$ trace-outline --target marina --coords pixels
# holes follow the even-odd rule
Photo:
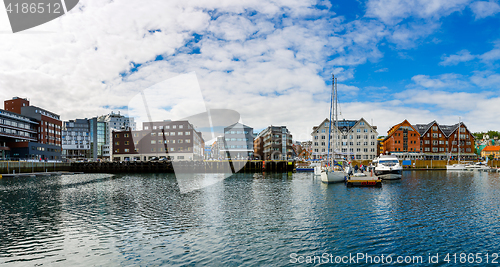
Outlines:
[[[421,256],[427,261],[427,254],[462,253],[496,253],[500,241],[498,223],[500,192],[500,174],[489,172],[404,171],[402,180],[385,181],[381,188],[346,187],[342,184],[325,184],[311,173],[240,173],[227,178],[215,173],[190,175],[191,181],[218,181],[205,187],[186,193],[179,191],[177,178],[172,174],[83,174],[48,176],[43,178],[25,177],[21,179],[5,178],[0,180],[0,199],[2,226],[0,230],[0,265],[5,266],[87,266],[91,265],[124,266],[136,265],[191,266],[296,266],[291,261],[291,253],[300,256],[320,256],[324,253],[343,256],[352,253]]]

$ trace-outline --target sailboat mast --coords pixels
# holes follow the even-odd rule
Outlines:
[[[335,83],[334,90],[334,99],[335,105],[334,109],[335,115],[334,125],[333,142],[333,158],[335,161],[336,154],[335,149],[337,146],[337,141],[338,117],[338,103],[337,84],[337,78],[334,78],[334,85]]]
[[[461,122],[461,118],[459,117],[458,133],[458,160],[457,158],[459,164],[460,161],[460,138]]]
[[[328,139],[328,145],[327,158],[327,162],[330,163],[330,154],[331,138],[332,120],[333,107],[334,99],[334,81],[335,79],[333,73],[332,75],[332,87],[331,96],[330,109],[329,120]]]

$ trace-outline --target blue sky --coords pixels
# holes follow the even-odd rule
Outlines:
[[[125,113],[130,102],[143,90],[168,79],[177,78],[175,84],[179,87],[179,77],[189,77],[190,88],[199,88],[202,96],[184,92],[177,88],[164,88],[163,97],[156,100],[170,103],[168,113],[157,112],[172,119],[186,117],[199,108],[226,108],[238,111],[244,123],[257,129],[271,125],[287,125],[298,140],[309,140],[312,128],[328,116],[331,72],[338,76],[342,118],[351,119],[363,118],[377,126],[381,136],[392,126],[406,119],[413,123],[426,123],[435,120],[443,124],[454,124],[461,118],[472,131],[498,130],[500,106],[499,90],[500,30],[499,25],[500,7],[497,1],[447,0],[290,1],[247,0],[243,1],[183,0],[138,2],[131,0],[108,1],[98,0],[81,0],[78,7],[58,19],[18,34],[9,33],[10,28],[6,15],[0,11],[0,58],[0,94],[4,99],[15,95],[30,98],[34,105],[46,105],[66,119],[96,116],[113,110]]]

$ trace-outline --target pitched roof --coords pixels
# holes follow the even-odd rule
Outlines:
[[[482,151],[489,151],[496,152],[500,151],[500,146],[487,146],[483,148]]]
[[[435,120],[427,124],[418,124],[412,125],[418,132],[422,137],[428,130],[429,130],[431,126],[435,123],[437,124],[437,122]]]

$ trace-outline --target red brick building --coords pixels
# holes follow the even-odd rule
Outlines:
[[[394,126],[388,131],[388,135],[383,142],[383,149],[385,153],[399,154],[404,158],[445,159],[457,157],[460,148],[460,155],[462,159],[470,159],[475,158],[474,149],[474,138],[472,134],[463,123],[459,123],[452,125],[439,125],[436,121],[426,124],[418,124],[412,125],[406,120],[401,123]]]
[[[393,126],[388,132],[387,137],[383,141],[383,152],[407,152],[418,153],[421,151],[420,144],[420,135],[418,131],[405,119],[403,122]]]

